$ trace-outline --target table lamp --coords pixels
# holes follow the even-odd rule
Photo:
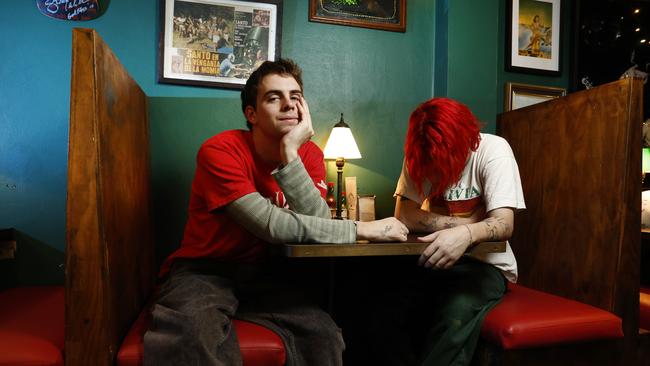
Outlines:
[[[344,122],[343,113],[341,113],[340,121],[334,125],[324,148],[324,159],[335,159],[337,168],[337,184],[336,207],[336,219],[342,219],[341,214],[341,186],[343,167],[346,159],[360,159],[361,155],[353,136],[350,127]]]

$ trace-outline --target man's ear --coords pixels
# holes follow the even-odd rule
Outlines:
[[[254,107],[250,105],[249,105],[245,107],[244,113],[246,118],[248,122],[255,126],[256,123],[256,112]]]

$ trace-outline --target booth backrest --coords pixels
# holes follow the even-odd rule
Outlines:
[[[67,203],[66,290],[66,304],[65,359],[66,365],[112,365],[122,339],[141,310],[154,284],[155,268],[150,189],[149,133],[146,96],[95,31],[88,29],[74,29],[73,36]]]
[[[641,165],[642,82],[636,79],[624,79],[551,101],[500,114],[497,127],[498,133],[509,141],[519,165],[527,208],[517,216],[514,235],[511,242],[518,261],[521,283],[526,286],[579,301],[613,312],[623,319],[623,328],[626,336],[636,334],[638,325]]]

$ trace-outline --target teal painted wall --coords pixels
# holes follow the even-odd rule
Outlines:
[[[498,10],[492,1],[469,1],[450,1],[449,13],[448,68],[448,96],[464,103],[470,107],[475,115],[483,122],[490,123],[494,121],[496,100],[493,91],[496,84],[497,52],[497,23],[494,19],[499,19]],[[491,130],[488,125],[486,130]]]
[[[306,1],[285,2],[282,55],[296,60],[303,69],[304,86],[316,133],[312,140],[323,148],[332,126],[337,122],[341,111],[352,129],[363,158],[346,162],[344,172],[346,176],[357,176],[359,194],[377,194],[377,215],[383,217],[392,215],[394,205],[392,193],[401,168],[403,143],[407,118],[413,108],[431,95],[433,67],[433,4],[425,1],[409,1],[407,33],[397,33],[308,22]],[[159,255],[163,256],[178,245],[186,217],[186,211],[196,152],[203,141],[219,131],[245,127],[237,91],[218,98],[150,98],[152,162],[157,234],[161,246]],[[328,162],[328,180],[336,181],[335,166]]]
[[[164,189],[156,191],[156,206],[163,210],[168,202],[176,210],[186,210],[181,203],[186,197],[196,148],[201,141],[220,130],[244,126],[238,103],[238,91],[158,84],[156,78],[158,19],[158,0],[140,1],[112,0],[101,18],[85,22],[70,22],[47,18],[39,13],[33,1],[12,2],[11,9],[0,13],[0,47],[4,50],[0,73],[0,227],[15,227],[23,239],[18,239],[27,247],[37,246],[35,250],[18,251],[20,258],[13,263],[25,268],[38,268],[47,282],[61,282],[63,277],[62,261],[65,244],[65,213],[71,41],[72,27],[95,28],[148,96],[152,97],[151,112],[153,159],[153,178],[156,183],[165,182]],[[407,33],[399,33],[307,22],[307,0],[284,0],[282,55],[296,59],[304,68],[306,95],[309,99],[316,130],[314,141],[322,146],[339,113],[343,111],[356,136],[364,158],[346,165],[346,174],[359,176],[359,192],[378,194],[378,214],[385,216],[392,212],[391,192],[400,167],[404,124],[410,109],[431,95],[433,45],[433,2],[421,0],[409,0]],[[28,252],[49,253],[45,262],[29,259]],[[173,140],[174,151],[165,151],[166,138]],[[183,102],[167,97],[208,98]],[[168,178],[168,173],[181,171],[183,176]],[[167,115],[161,112],[170,108],[178,115]],[[169,193],[171,197],[160,197],[159,192]]]
[[[89,22],[69,22],[48,18],[38,13],[34,1],[16,1],[0,15],[0,48],[4,51],[0,68],[0,227],[15,227],[19,233],[19,257],[11,266],[20,268],[18,282],[35,282],[33,273],[43,273],[41,283],[62,282],[62,265],[65,242],[65,210],[70,72],[71,32],[73,27],[95,28],[150,98],[152,160],[158,241],[167,249],[176,246],[184,220],[189,185],[194,167],[194,155],[200,143],[212,134],[226,129],[243,127],[237,91],[158,84],[156,78],[158,19],[158,0],[112,0],[102,17]],[[345,175],[358,177],[359,194],[377,194],[377,214],[381,217],[392,214],[392,192],[401,167],[402,147],[408,115],[417,104],[433,95],[435,90],[464,101],[492,128],[495,115],[501,110],[504,81],[508,80],[538,84],[567,86],[568,52],[564,52],[563,77],[553,78],[506,73],[503,69],[503,42],[505,1],[447,0],[408,0],[407,33],[399,33],[307,22],[307,0],[285,0],[282,36],[282,56],[294,58],[303,68],[305,87],[316,129],[315,142],[323,146],[330,128],[343,112],[357,139],[363,158],[346,164]],[[329,179],[335,180],[334,166],[328,163]]]

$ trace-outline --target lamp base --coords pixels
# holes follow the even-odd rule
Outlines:
[[[335,219],[343,219],[342,214],[342,201],[341,203],[342,195],[342,190],[341,186],[343,167],[345,162],[344,158],[336,158],[337,174],[337,185],[336,208],[336,212]]]
[[[331,218],[334,219],[339,219],[343,220],[348,219],[348,210],[345,208],[341,208],[341,212],[340,217],[337,217],[336,214],[336,209],[334,208],[330,208]]]

